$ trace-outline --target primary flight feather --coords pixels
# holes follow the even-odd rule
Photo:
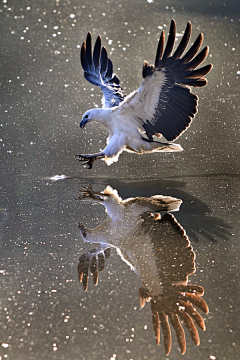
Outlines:
[[[169,142],[179,137],[189,126],[197,111],[198,97],[191,92],[191,87],[201,87],[206,85],[207,81],[204,77],[212,68],[212,64],[196,69],[205,59],[210,49],[206,46],[199,52],[203,39],[203,34],[199,35],[194,43],[187,52],[183,55],[188,45],[191,35],[191,23],[188,21],[183,37],[174,53],[173,52],[176,35],[176,23],[172,19],[166,47],[164,51],[165,33],[162,31],[158,45],[155,61],[155,65],[151,65],[146,61],[144,61],[142,73],[144,80],[139,88],[127,96],[124,93],[117,75],[113,73],[113,66],[111,61],[108,57],[106,49],[101,45],[101,37],[98,35],[92,55],[92,38],[89,32],[81,50],[81,61],[85,78],[91,83],[100,87],[103,93],[103,108],[96,108],[86,111],[79,126],[83,128],[89,122],[95,121],[103,125],[109,132],[106,148],[98,154],[76,155],[77,159],[92,168],[93,162],[98,159],[103,159],[109,165],[116,161],[123,150],[140,154],[164,151],[182,151],[182,146]],[[165,137],[165,142],[158,141],[159,137]]]

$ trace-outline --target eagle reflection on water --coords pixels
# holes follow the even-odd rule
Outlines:
[[[208,306],[202,298],[204,290],[201,286],[188,284],[188,277],[195,272],[195,254],[185,231],[170,212],[178,211],[182,200],[168,196],[155,195],[148,198],[142,197],[129,198],[125,200],[121,199],[116,191],[109,186],[102,192],[95,192],[90,184],[82,190],[78,199],[101,203],[105,207],[108,217],[94,229],[87,229],[81,222],[79,226],[80,232],[84,241],[100,244],[99,247],[81,255],[78,266],[79,280],[83,283],[84,291],[88,288],[89,271],[92,276],[94,284],[97,285],[99,273],[104,269],[105,260],[109,258],[111,248],[116,248],[123,261],[127,263],[141,279],[142,283],[139,290],[140,306],[144,308],[146,300],[151,306],[153,326],[157,345],[160,343],[160,325],[162,330],[166,355],[171,352],[171,332],[169,322],[176,332],[177,340],[183,355],[186,350],[186,343],[185,334],[182,324],[188,329],[193,341],[197,346],[201,343],[196,325],[204,332],[205,328],[204,319],[195,308],[200,309],[203,313],[208,313]]]

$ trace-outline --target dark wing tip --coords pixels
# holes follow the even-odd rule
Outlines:
[[[106,78],[111,79],[113,75],[113,66],[112,61],[108,58],[107,68],[106,77]]]
[[[87,71],[88,69],[88,67],[86,57],[86,42],[84,41],[81,48],[80,57],[81,64],[84,71]]]
[[[87,35],[86,39],[86,43],[89,45],[91,45],[92,41],[92,36],[90,32],[88,32]]]
[[[190,40],[192,29],[192,27],[191,22],[188,21],[185,31],[179,45],[178,46],[175,52],[172,57],[172,60],[176,60],[180,58],[184,52],[188,45]]]
[[[164,49],[165,35],[164,31],[162,31],[161,34],[158,45],[155,61],[155,67],[158,68],[160,67],[160,62],[162,59],[163,51]]]
[[[86,58],[88,65],[89,68],[92,68],[92,37],[90,32],[88,32],[86,40]]]
[[[188,51],[181,60],[182,63],[186,63],[190,61],[197,53],[202,45],[203,39],[204,38],[202,33],[200,33],[194,43]]]
[[[102,44],[101,37],[99,34],[98,36],[95,43],[94,47],[93,56],[93,62],[95,70],[97,70],[99,68],[100,64],[100,58],[101,48]]]
[[[176,22],[172,17],[171,22],[170,29],[170,33],[172,28],[173,31],[175,29],[176,31]]]
[[[168,58],[171,56],[174,47],[176,35],[176,23],[174,19],[172,19],[171,22],[170,29],[168,37],[167,43],[163,56],[162,60],[163,62]]]
[[[102,47],[101,55],[100,70],[101,74],[105,75],[105,74],[107,70],[108,60],[107,51],[105,47]]]

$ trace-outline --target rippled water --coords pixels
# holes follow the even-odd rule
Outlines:
[[[0,8],[1,26],[1,141],[0,266],[1,291],[0,300],[0,359],[18,360],[27,359],[91,359],[214,359],[230,360],[238,358],[239,280],[239,149],[238,145],[239,115],[239,14],[237,1],[209,2],[125,1],[107,1],[103,3],[76,1],[14,2],[3,0]],[[180,153],[135,155],[123,153],[118,162],[109,167],[101,161],[95,162],[92,170],[87,170],[73,159],[76,153],[93,153],[104,147],[107,134],[98,124],[90,124],[81,131],[79,124],[82,115],[87,109],[101,105],[101,93],[84,79],[79,60],[80,45],[90,30],[94,38],[100,33],[126,93],[135,89],[142,83],[141,72],[143,60],[153,63],[158,39],[162,28],[168,32],[171,17],[176,20],[179,39],[189,19],[193,24],[193,41],[200,31],[204,33],[204,45],[211,46],[207,61],[213,63],[214,69],[207,75],[208,87],[195,90],[199,99],[199,111],[190,128],[177,141],[185,150]],[[137,229],[130,215],[122,223],[128,225],[129,234],[122,228],[107,227],[108,216],[102,204],[78,200],[80,189],[90,183],[96,192],[102,192],[108,185],[117,190],[122,199],[159,195],[170,196],[182,200],[181,208],[172,215],[187,235],[195,255],[194,272],[187,268],[189,284],[204,287],[203,298],[209,308],[208,314],[198,310],[206,325],[206,332],[199,329],[200,345],[196,346],[184,324],[187,346],[185,356],[181,354],[174,329],[171,325],[172,345],[170,354],[166,356],[162,330],[160,345],[156,345],[152,320],[151,301],[140,308],[139,293],[148,273],[144,268],[155,269],[163,282],[172,276],[170,270],[184,263],[180,247],[175,253],[176,263],[171,262],[171,248],[166,248],[165,257],[157,256],[165,240],[175,234],[171,226],[167,235],[160,219],[156,220],[157,238],[147,235],[149,227]],[[87,292],[79,281],[79,259],[99,245],[84,241],[78,226],[80,221],[88,229],[104,226],[101,240],[98,233],[94,241],[104,243],[105,249],[111,247],[110,256],[99,262],[100,268],[97,287],[89,276]],[[96,284],[96,267],[93,259],[91,267]],[[159,295],[154,287],[149,294],[153,297]],[[147,252],[147,243],[157,245]],[[168,300],[164,304],[172,303],[167,289]],[[140,211],[144,225],[147,221]],[[141,301],[146,293],[140,291]],[[87,265],[83,271],[86,280]],[[141,234],[145,230],[146,240]]]

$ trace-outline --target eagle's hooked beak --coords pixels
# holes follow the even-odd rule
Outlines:
[[[90,120],[90,116],[87,114],[85,114],[82,118],[81,122],[80,123],[80,127],[83,129],[85,126]]]
[[[81,122],[80,123],[80,127],[83,129],[88,122],[90,120],[88,119],[83,118]]]

